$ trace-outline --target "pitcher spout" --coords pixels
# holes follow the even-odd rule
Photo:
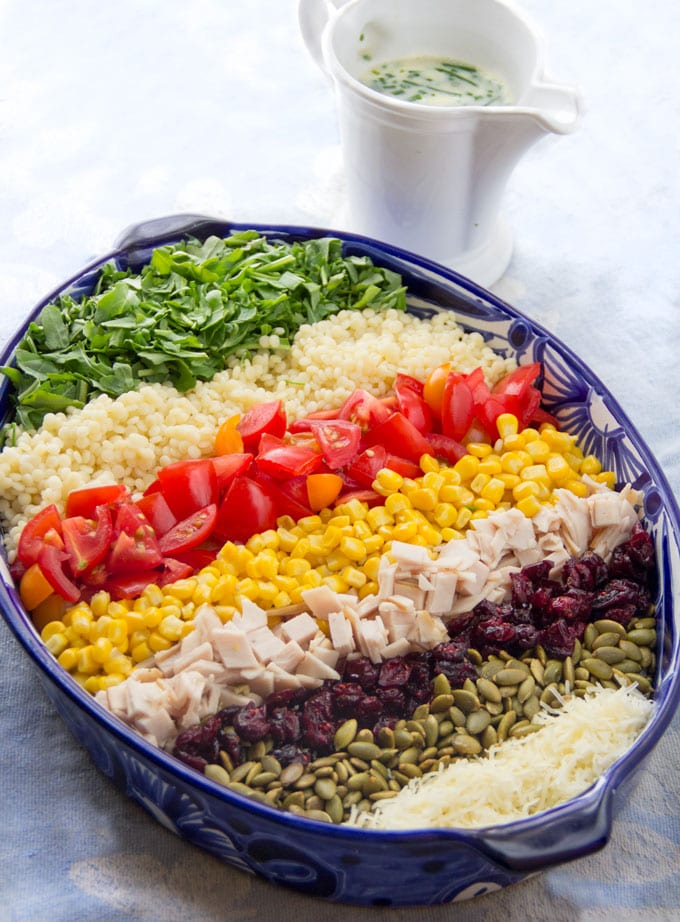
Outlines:
[[[582,100],[578,91],[572,86],[545,81],[536,81],[527,90],[518,104],[518,108],[530,114],[539,128],[544,132],[559,134],[567,134],[575,130],[579,125],[582,115]]]

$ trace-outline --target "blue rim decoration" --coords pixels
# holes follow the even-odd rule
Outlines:
[[[680,511],[664,475],[650,451],[610,392],[570,349],[539,325],[475,283],[433,262],[369,238],[326,229],[290,226],[232,223],[200,215],[175,215],[136,225],[125,232],[112,252],[94,261],[41,301],[6,347],[0,361],[8,365],[29,322],[59,294],[83,295],[90,291],[103,264],[112,260],[121,268],[138,269],[149,260],[153,249],[188,237],[227,236],[232,232],[253,229],[273,239],[302,240],[331,235],[342,240],[345,254],[366,255],[403,276],[409,311],[423,317],[441,310],[453,311],[464,329],[479,332],[491,347],[524,363],[539,361],[544,364],[544,404],[568,431],[576,435],[586,453],[593,453],[624,482],[630,482],[643,493],[646,525],[653,536],[660,563],[658,605],[661,625],[654,715],[635,745],[581,796],[540,815],[506,825],[475,830],[378,831],[323,824],[269,808],[219,786],[140,737],[97,704],[53,659],[34,630],[10,577],[5,554],[0,555],[0,608],[12,632],[37,666],[40,681],[61,717],[101,770],[164,826],[233,866],[285,886],[332,901],[383,906],[436,904],[466,899],[506,886],[535,872],[592,852],[607,844],[613,819],[637,774],[671,720],[680,700],[680,617],[674,601],[680,597]],[[0,419],[6,419],[11,409],[9,382],[0,383]]]

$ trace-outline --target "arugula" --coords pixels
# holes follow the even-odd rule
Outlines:
[[[14,388],[14,422],[28,430],[39,427],[45,414],[83,405],[101,392],[115,397],[144,383],[165,382],[184,392],[221,371],[230,357],[245,358],[260,349],[261,336],[277,332],[281,349],[287,349],[301,324],[314,323],[344,309],[405,309],[405,291],[398,273],[375,266],[368,256],[342,256],[342,241],[331,237],[293,243],[270,240],[249,229],[223,239],[213,236],[202,242],[193,239],[154,250],[150,262],[137,274],[117,268],[113,262],[104,264],[92,294],[77,300],[65,293],[44,307],[37,319],[31,323],[16,351],[16,366],[0,367]]]

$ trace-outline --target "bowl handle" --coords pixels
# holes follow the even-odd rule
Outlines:
[[[186,213],[165,216],[141,222],[131,225],[124,230],[116,241],[114,246],[118,250],[131,250],[141,246],[145,246],[167,238],[171,238],[183,236],[194,236],[201,239],[213,233],[223,236],[225,228],[229,228],[229,222],[219,218],[196,214]]]
[[[518,834],[515,824],[505,827],[499,827],[481,836],[480,844],[484,852],[496,863],[513,871],[526,872],[535,872],[594,853],[606,845],[611,834],[612,820],[611,797],[595,796],[586,809],[580,808],[576,816],[569,810],[561,817],[550,823],[547,827],[539,821],[535,827]]]

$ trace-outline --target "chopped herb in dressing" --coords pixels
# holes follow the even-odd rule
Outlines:
[[[507,105],[511,101],[507,88],[498,78],[468,63],[428,56],[418,56],[391,61],[372,67],[361,79],[364,84],[380,93],[415,103],[437,106],[474,106]]]

